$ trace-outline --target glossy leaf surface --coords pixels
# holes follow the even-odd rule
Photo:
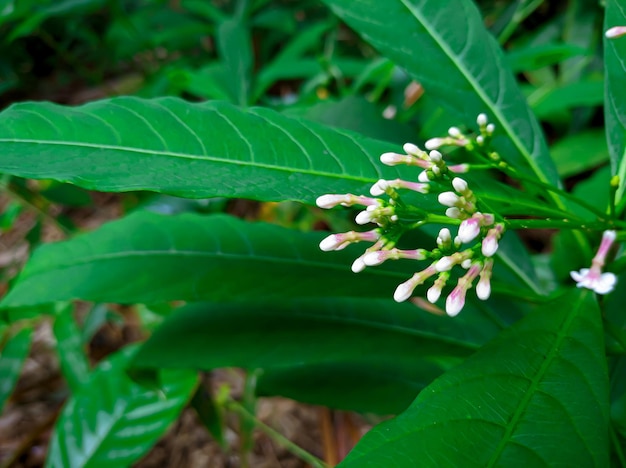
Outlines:
[[[605,90],[605,105],[604,109],[607,138],[613,173],[620,176],[620,187],[617,194],[618,198],[623,197],[626,184],[626,66],[625,58],[626,54],[626,37],[611,39],[604,38]],[[617,0],[607,0],[605,13],[604,30],[617,26],[622,26],[626,24],[626,11],[623,1]]]
[[[187,214],[168,217],[147,212],[137,212],[119,221],[112,222],[91,233],[81,235],[69,241],[46,245],[37,250],[11,290],[0,303],[0,307],[13,307],[79,298],[96,302],[147,303],[175,300],[200,301],[198,300],[290,296],[324,296],[328,295],[390,297],[396,286],[410,276],[414,267],[411,262],[367,269],[357,276],[348,267],[362,251],[362,247],[329,253],[320,251],[318,245],[324,233],[303,233],[263,223],[248,223],[226,215],[206,216]]]
[[[167,319],[141,348],[134,362],[137,369],[186,368],[209,370],[220,367],[243,367],[250,370],[263,369],[258,384],[259,393],[265,395],[281,395],[307,402],[360,411],[383,413],[396,413],[406,408],[420,390],[445,370],[461,362],[498,330],[490,320],[470,307],[458,321],[445,317],[434,316],[408,303],[398,304],[390,300],[333,298],[325,299],[268,302],[264,301],[219,304],[201,303],[182,308]]]
[[[497,126],[495,145],[505,159],[521,168],[527,167],[540,180],[555,184],[560,183],[554,166],[550,159],[545,141],[540,128],[517,85],[500,48],[493,37],[485,28],[479,12],[471,0],[452,0],[445,4],[424,0],[393,0],[382,2],[375,0],[360,0],[348,2],[340,0],[323,0],[334,12],[384,55],[392,60],[423,85],[426,91],[447,106],[464,116],[464,123],[474,129],[476,116],[484,111]]]
[[[161,371],[160,376],[161,383],[158,389],[147,389],[130,380],[126,373],[127,364],[136,348],[126,348],[99,364],[86,384],[70,397],[57,421],[50,445],[46,467],[110,467],[129,466],[146,453],[176,418],[195,390],[197,383],[197,374],[189,371]]]
[[[242,110],[230,104],[217,102],[194,104],[172,98],[146,100],[130,97],[121,97],[72,108],[46,103],[16,104],[0,114],[0,172],[31,178],[47,178],[101,191],[151,190],[191,198],[201,198],[217,196],[240,197],[262,200],[295,200],[311,203],[323,193],[368,192],[370,186],[384,174],[388,177],[398,177],[398,169],[383,166],[378,159],[380,154],[400,148],[344,131],[286,117],[265,108]]]
[[[420,393],[409,409],[399,416],[376,427],[362,439],[341,466],[383,466],[412,467],[420,463],[433,466],[465,466],[469,467],[516,466],[608,466],[608,383],[600,311],[591,292],[575,290],[534,312],[507,330],[462,364],[443,375]]]

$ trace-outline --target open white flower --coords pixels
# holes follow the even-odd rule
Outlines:
[[[612,230],[606,230],[603,234],[600,246],[593,260],[590,268],[584,268],[579,271],[571,271],[569,275],[576,281],[579,288],[583,287],[592,290],[598,294],[606,294],[612,291],[617,281],[617,277],[612,273],[602,273],[602,269],[605,263],[606,256],[616,238],[616,232]]]
[[[581,288],[583,287],[592,290],[598,294],[606,294],[612,291],[617,281],[617,276],[610,272],[604,273],[597,269],[591,268],[584,268],[579,271],[574,271],[570,272],[571,277],[577,282],[577,287]]]

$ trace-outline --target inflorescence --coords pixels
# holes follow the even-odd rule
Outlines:
[[[447,137],[427,140],[426,151],[411,143],[403,145],[404,154],[390,152],[380,155],[381,162],[389,166],[406,165],[422,169],[415,182],[398,179],[377,181],[370,189],[371,197],[349,194],[326,194],[317,199],[317,206],[328,209],[338,206],[365,206],[364,210],[358,213],[355,220],[358,225],[375,224],[376,228],[363,232],[352,231],[328,236],[319,244],[323,251],[340,250],[353,243],[362,242],[373,243],[352,263],[352,271],[358,272],[389,260],[405,259],[431,262],[397,287],[393,297],[398,303],[409,299],[416,288],[433,278],[433,282],[425,295],[431,303],[437,302],[456,268],[462,272],[446,299],[445,310],[449,316],[456,316],[464,306],[467,292],[477,279],[476,296],[484,301],[490,296],[493,258],[505,229],[505,223],[494,214],[481,211],[481,203],[465,179],[458,176],[470,170],[469,164],[448,165],[438,149],[444,146],[459,146],[471,149],[487,145],[495,129],[494,124],[488,123],[486,114],[480,114],[477,119],[479,134],[474,137],[467,136],[455,127],[450,128]],[[395,247],[402,234],[422,225],[435,222],[458,227],[454,238],[448,226],[441,228],[436,240],[436,247],[429,249],[402,250]],[[425,212],[416,207],[408,207],[399,194],[403,189],[423,194],[437,194],[438,202],[445,207],[445,216]]]

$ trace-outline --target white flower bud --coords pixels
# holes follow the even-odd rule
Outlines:
[[[345,242],[340,236],[335,234],[331,234],[325,238],[320,242],[319,247],[322,251],[327,251],[325,252],[336,250],[340,250],[339,247]]]
[[[460,219],[464,216],[463,215],[459,209],[458,207],[451,207],[447,209],[446,209],[445,213],[447,217],[454,219]]]
[[[480,226],[481,228],[480,218],[473,217],[463,221],[459,227],[458,232],[458,237],[462,243],[468,243],[474,240],[480,233]]]
[[[495,125],[492,123],[491,123],[486,126],[486,130],[487,134],[492,135],[495,130]]]
[[[379,179],[374,185],[373,184],[370,190],[370,194],[374,196],[379,196],[384,194],[389,186],[389,182],[383,179]]]
[[[488,121],[487,115],[484,113],[480,113],[477,117],[477,121],[476,119],[477,124],[481,127],[486,125]]]
[[[354,273],[358,273],[364,270],[366,266],[363,260],[362,256],[361,256],[356,259],[355,260],[352,265],[351,268]]]
[[[437,163],[441,162],[443,158],[442,154],[439,151],[435,150],[431,150],[429,154],[429,158],[433,163]]]
[[[443,138],[431,138],[425,142],[425,148],[429,150],[435,150],[439,148],[445,144],[446,142],[447,141]]]
[[[451,317],[456,316],[463,309],[465,302],[465,297],[466,291],[464,288],[457,286],[449,295],[446,300],[446,313]]]
[[[479,299],[483,300],[487,300],[490,296],[491,292],[490,279],[488,276],[483,276],[477,284],[476,289],[476,294]]]
[[[349,202],[349,194],[326,194],[321,196],[316,199],[316,205],[321,208],[325,209],[329,209],[334,207],[340,204]]]
[[[461,267],[465,269],[469,269],[470,268],[472,264],[472,260],[470,259],[466,259],[461,262]]]
[[[484,137],[482,135],[478,135],[476,138],[476,142],[480,145],[482,146],[484,143]]]
[[[442,291],[442,287],[437,284],[435,284],[427,290],[427,300],[431,303],[435,304],[440,297]]]
[[[448,192],[443,192],[438,195],[438,199],[439,203],[445,206],[451,207],[455,207],[460,201],[459,196],[453,192],[447,191]]]
[[[616,38],[621,36],[626,35],[626,26],[617,26],[609,29],[605,32],[605,36],[610,39]]]
[[[436,271],[441,272],[448,271],[457,263],[453,257],[451,256],[444,256],[439,260],[435,263],[435,267]]]
[[[396,289],[393,297],[396,302],[403,302],[407,300],[412,294],[416,286],[414,282],[413,277],[407,281],[399,285]]]
[[[409,155],[420,156],[423,152],[421,151],[417,145],[410,143],[405,143],[403,146],[403,150]]]
[[[452,181],[452,184],[454,188],[458,193],[463,194],[467,193],[469,189],[467,182],[463,179],[459,177],[455,177]]]
[[[461,133],[459,129],[456,127],[450,127],[448,131],[448,133],[451,137],[456,138],[457,138],[461,137]]]
[[[360,225],[364,225],[373,221],[373,219],[375,216],[374,212],[366,210],[367,211],[362,211],[358,213],[355,219],[356,223]]]
[[[427,171],[425,170],[421,172],[420,173],[418,176],[418,181],[423,183],[427,183],[431,180],[428,177]]]
[[[380,155],[380,161],[384,164],[389,166],[393,166],[403,164],[411,164],[413,159],[411,156],[403,155],[397,153],[390,152]]]

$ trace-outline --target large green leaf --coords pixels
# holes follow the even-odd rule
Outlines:
[[[607,138],[613,173],[620,176],[620,186],[617,194],[618,202],[623,198],[626,185],[626,63],[626,38],[609,39],[604,38],[605,80],[605,118]],[[626,6],[623,0],[607,0],[604,25],[605,31],[611,27],[626,25]]]
[[[27,358],[31,343],[32,337],[32,328],[26,327],[20,330],[16,333],[8,338],[0,353],[0,413],[2,412],[4,405],[13,391],[14,387],[18,380],[24,362]]]
[[[471,305],[457,320],[429,314],[408,303],[398,304],[390,300],[329,298],[306,300],[256,301],[219,304],[203,303],[186,306],[168,318],[141,348],[133,364],[137,369],[186,368],[209,370],[220,367],[238,366],[251,370],[263,369],[258,384],[259,393],[265,395],[281,395],[312,403],[353,410],[383,413],[396,413],[406,408],[420,390],[445,370],[462,361],[500,329]]]
[[[390,297],[397,284],[407,279],[412,273],[412,262],[369,268],[356,276],[348,267],[364,247],[358,246],[339,252],[328,253],[320,251],[318,244],[324,233],[304,233],[264,223],[249,223],[225,215],[205,216],[194,214],[166,216],[148,212],[137,212],[121,220],[109,223],[96,231],[78,236],[71,240],[43,246],[35,252],[13,287],[0,304],[4,308],[75,299],[81,299],[99,302],[150,303],[172,300],[193,301],[238,298],[335,295],[346,296]]]
[[[59,361],[62,372],[72,392],[76,392],[80,387],[88,381],[90,370],[88,359],[82,338],[82,334],[73,316],[73,307],[69,306],[61,310],[57,315],[54,321],[53,330],[56,341],[56,350],[59,356]]]
[[[126,374],[126,367],[136,348],[126,348],[99,364],[91,377],[67,402],[56,424],[50,445],[46,467],[111,467],[128,466],[146,453],[176,418],[195,390],[197,383],[197,373],[188,371],[164,371],[160,373],[160,384],[158,389],[147,389],[132,381]]]
[[[366,193],[374,182],[384,175],[390,178],[399,177],[399,169],[385,167],[377,160],[380,154],[398,147],[343,131],[283,116],[270,110],[260,108],[243,110],[226,103],[214,102],[195,104],[172,98],[145,100],[129,97],[121,97],[92,103],[74,108],[45,103],[27,103],[14,105],[0,114],[0,172],[30,178],[49,178],[101,191],[153,190],[190,198],[200,198],[216,196],[243,197],[261,200],[296,200],[311,203],[321,194],[351,192]]]
[[[444,104],[464,116],[464,124],[474,127],[477,114],[485,111],[497,126],[495,145],[505,159],[522,169],[527,168],[541,181],[559,185],[559,179],[540,128],[517,85],[500,48],[484,26],[479,12],[471,0],[450,0],[443,7],[440,2],[421,0],[391,0],[383,2],[375,0],[359,0],[347,2],[342,0],[324,0],[336,14],[383,54],[402,67],[424,86],[425,90]]]
[[[576,290],[537,310],[516,324],[459,366],[448,372],[422,391],[409,409],[395,419],[381,424],[365,436],[341,466],[378,466],[412,467],[417,465],[478,467],[507,466],[608,466],[608,381],[600,312],[592,292]]]

